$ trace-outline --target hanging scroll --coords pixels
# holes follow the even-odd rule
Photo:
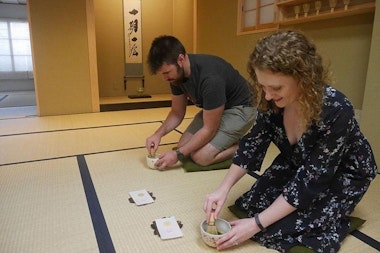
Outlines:
[[[136,77],[143,76],[142,55],[142,43],[141,20],[141,0],[124,0],[123,4],[124,12],[124,27],[125,62],[125,70],[126,76]]]

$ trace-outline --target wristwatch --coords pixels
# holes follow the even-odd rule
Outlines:
[[[182,161],[185,157],[183,153],[181,153],[179,149],[177,149],[175,150],[177,157],[177,159],[180,161]]]

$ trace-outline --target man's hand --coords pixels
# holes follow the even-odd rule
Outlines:
[[[176,152],[174,151],[170,151],[160,155],[159,159],[155,164],[155,166],[157,169],[162,171],[167,170],[172,166],[178,161]]]
[[[157,150],[161,140],[161,137],[159,135],[155,134],[153,134],[153,135],[147,138],[146,141],[145,146],[146,144],[146,148],[149,154],[152,152],[153,153],[155,153]]]

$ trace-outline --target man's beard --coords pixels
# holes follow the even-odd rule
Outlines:
[[[185,78],[184,74],[184,70],[183,66],[182,68],[178,66],[177,67],[177,74],[178,78],[172,81],[171,84],[174,85],[178,86],[182,84],[186,78]]]

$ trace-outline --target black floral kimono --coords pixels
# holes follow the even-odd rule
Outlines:
[[[349,225],[348,215],[350,215],[367,190],[371,182],[377,174],[377,168],[370,145],[361,132],[354,116],[354,111],[352,105],[344,95],[333,88],[328,86],[325,91],[322,119],[320,123],[311,125],[295,145],[290,145],[285,132],[282,112],[276,113],[272,111],[260,112],[253,128],[239,143],[239,148],[234,157],[233,163],[250,171],[259,170],[261,166],[269,144],[272,142],[279,148],[280,152],[271,165],[256,182],[249,191],[236,200],[235,205],[246,212],[250,218],[255,214],[267,208],[282,193],[287,202],[297,208],[296,211],[268,227],[266,233],[260,232],[251,239],[269,248],[284,252],[296,245],[302,245],[319,252],[337,252],[342,241],[348,233]]]

